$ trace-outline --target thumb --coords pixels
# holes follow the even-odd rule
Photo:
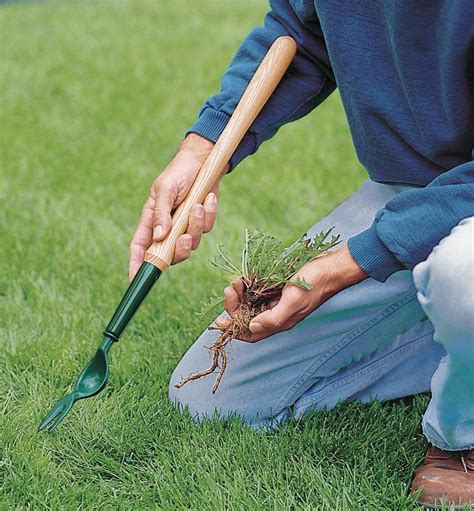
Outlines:
[[[282,298],[274,307],[259,314],[250,322],[249,327],[250,331],[255,334],[269,333],[285,330],[289,327],[289,321],[291,318],[291,310],[286,301]]]

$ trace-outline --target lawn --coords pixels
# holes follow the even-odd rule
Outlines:
[[[111,380],[105,391],[96,398],[81,402],[53,435],[37,434],[38,422],[52,404],[72,383],[99,343],[101,333],[127,284],[128,245],[150,184],[169,160],[205,98],[219,87],[219,77],[244,35],[263,19],[265,1],[197,1],[109,0],[105,1],[8,3],[1,6],[1,176],[0,309],[1,509],[79,509],[404,510],[414,508],[405,493],[414,469],[421,460],[425,442],[418,427],[427,396],[397,403],[339,406],[334,412],[320,412],[298,423],[292,422],[274,434],[256,434],[235,421],[224,425],[216,421],[198,425],[178,414],[167,400],[168,379],[175,365],[206,324],[196,313],[202,301],[222,288],[220,277],[207,261],[221,242],[232,255],[239,253],[244,227],[261,227],[290,242],[362,184],[365,173],[357,161],[337,94],[306,118],[284,129],[222,182],[218,224],[191,259],[164,275],[111,355]]]

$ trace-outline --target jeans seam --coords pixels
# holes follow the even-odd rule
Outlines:
[[[399,358],[399,355],[403,355],[405,352],[410,351],[413,347],[422,343],[426,337],[432,336],[432,332],[427,334],[424,334],[411,342],[393,350],[368,366],[359,370],[353,374],[326,386],[320,391],[312,395],[305,398],[298,402],[303,404],[315,402],[314,397],[316,396],[320,399],[324,398],[331,392],[351,382],[357,381],[364,377],[368,373],[374,372],[374,368],[376,370],[384,366],[387,362],[393,358]]]
[[[285,394],[274,408],[278,410],[290,405],[293,400],[291,399],[307,381],[315,371],[318,368],[362,334],[369,330],[373,326],[411,301],[416,299],[416,291],[410,291],[399,300],[393,303],[376,315],[370,320],[362,324],[357,328],[351,331],[329,350],[319,356],[297,380],[289,389]]]

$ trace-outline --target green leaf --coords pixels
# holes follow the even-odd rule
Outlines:
[[[223,251],[222,246],[217,245],[218,253],[210,262],[231,276],[229,283],[236,278],[240,278],[255,291],[262,292],[272,291],[280,289],[289,282],[304,289],[312,288],[308,283],[299,278],[292,282],[290,280],[303,266],[339,243],[339,235],[331,235],[334,226],[326,231],[321,231],[312,239],[308,238],[306,234],[296,240],[286,248],[281,249],[281,241],[263,230],[257,229],[252,230],[246,229],[245,232],[240,264],[234,264],[228,255]]]
[[[297,277],[296,280],[287,282],[290,284],[301,288],[305,290],[309,290],[312,289],[312,286],[304,280],[304,278]]]

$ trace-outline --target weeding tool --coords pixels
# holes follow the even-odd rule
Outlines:
[[[186,198],[178,207],[172,216],[172,228],[165,240],[153,243],[146,252],[144,262],[132,281],[105,330],[103,339],[96,353],[77,379],[72,392],[61,398],[39,424],[39,430],[46,430],[51,433],[57,428],[77,400],[94,396],[104,388],[107,382],[109,373],[108,360],[108,353],[112,345],[119,340],[124,330],[159,277],[170,266],[174,253],[177,239],[186,231],[191,208],[197,203],[201,204],[217,180],[222,174],[227,164],[243,137],[274,90],[288,67],[296,52],[296,44],[292,38],[284,36],[275,40],[253,76],[228,123],[199,172]]]

